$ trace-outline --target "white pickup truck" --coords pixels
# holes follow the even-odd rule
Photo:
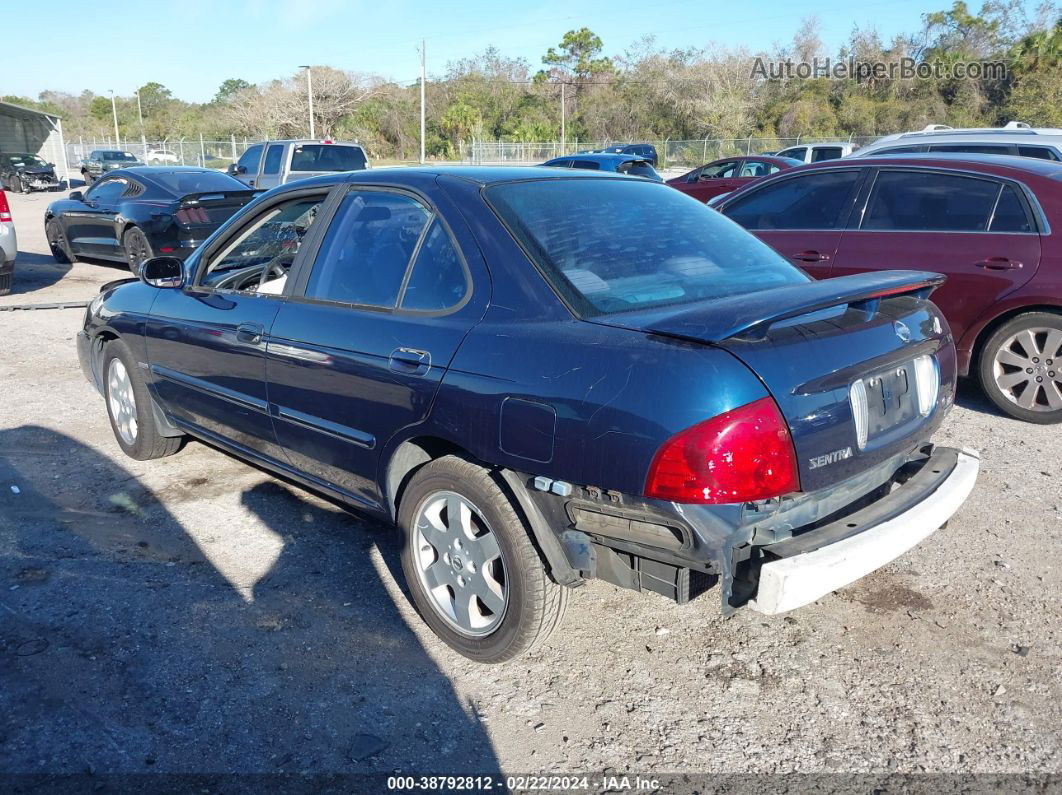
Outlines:
[[[253,188],[267,189],[299,179],[330,173],[366,169],[369,165],[363,147],[356,143],[303,139],[266,141],[251,145],[235,163],[229,166],[227,173]]]

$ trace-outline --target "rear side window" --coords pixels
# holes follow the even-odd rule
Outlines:
[[[295,144],[292,154],[290,170],[294,172],[305,171],[313,172],[317,171],[330,172],[357,170],[366,169],[366,159],[361,147],[335,144]]]
[[[736,160],[734,161],[728,161],[704,167],[700,174],[700,179],[729,178],[735,176],[738,165],[740,161]]]
[[[806,149],[805,147],[798,147],[794,148],[783,150],[776,155],[780,157],[788,157],[797,159],[801,161],[805,161]]]
[[[941,231],[985,231],[999,192],[999,183],[990,180],[930,172],[882,171],[878,175],[869,199],[861,229],[874,230]]]
[[[879,150],[867,153],[867,156],[905,154],[912,153],[925,152],[927,148],[923,145],[913,145],[911,146],[903,146],[886,148]]]
[[[1059,157],[1052,149],[1044,147],[1028,146],[1019,146],[1018,151],[1019,155],[1025,157],[1029,157],[1054,161],[1058,161]]]
[[[1010,185],[1005,185],[999,197],[990,226],[990,231],[997,232],[1034,232],[1033,226],[1028,216],[1025,206],[1014,187]]]
[[[621,173],[645,177],[656,177],[657,173],[648,162],[640,161],[629,161],[618,165],[617,172]]]
[[[280,171],[282,157],[284,149],[284,144],[272,144],[267,149],[263,171],[264,174],[271,175],[278,174]]]
[[[724,210],[724,214],[747,229],[754,230],[789,229],[829,230],[843,227],[860,172],[854,169],[811,173],[776,182],[738,200]]]
[[[781,170],[776,166],[770,166],[766,163],[758,161],[746,161],[743,165],[738,176],[744,178],[751,178],[760,177]]]
[[[968,153],[985,154],[1005,155],[1011,153],[1012,149],[1009,145],[969,144],[935,144],[929,146],[929,151],[934,152]]]
[[[805,283],[809,278],[766,245],[700,202],[666,186],[643,180],[588,179],[553,179],[506,183],[488,187],[484,195],[545,277],[580,316],[595,316],[654,306],[673,305],[758,291],[779,285]]]
[[[307,297],[349,304],[392,308],[396,306],[407,268],[423,231],[430,218],[430,213],[421,203],[408,196],[378,191],[355,191],[345,198],[335,219],[329,228],[308,280],[305,291]]]
[[[463,265],[454,244],[442,223],[436,219],[432,224],[417,255],[400,303],[403,309],[430,311],[441,311],[457,305],[465,295],[467,282]]]
[[[812,162],[817,162],[841,158],[844,151],[839,147],[817,147],[812,150]]]
[[[559,168],[571,168],[573,160],[568,159],[558,160],[550,161],[544,165],[548,167]]]

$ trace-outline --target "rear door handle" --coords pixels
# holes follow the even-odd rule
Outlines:
[[[992,270],[1000,271],[1014,269],[1022,269],[1023,263],[1011,260],[1005,257],[992,257],[985,260],[975,263],[977,267]]]
[[[431,357],[429,352],[410,348],[398,348],[391,352],[389,359],[389,366],[391,370],[404,373],[423,374],[430,368]]]
[[[238,325],[236,329],[236,339],[240,342],[257,345],[261,342],[264,329],[263,324],[251,323],[244,323]]]
[[[808,262],[816,262],[827,261],[830,259],[830,255],[821,253],[814,250],[808,250],[794,254],[791,258],[799,261]]]

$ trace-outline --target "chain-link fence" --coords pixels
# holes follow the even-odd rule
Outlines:
[[[197,137],[172,138],[159,141],[125,140],[116,146],[113,139],[96,139],[80,138],[76,141],[67,141],[67,159],[71,172],[75,174],[80,170],[80,162],[95,150],[119,150],[129,152],[146,165],[183,165],[222,169],[238,159],[255,140],[230,136],[229,140],[208,140]]]
[[[663,140],[640,140],[636,142],[653,144],[658,151],[658,168],[691,168],[724,157],[743,155],[774,153],[790,147],[804,144],[839,141],[862,145],[875,140],[880,136],[810,137],[799,136],[786,138],[772,137],[753,137],[733,139]],[[536,163],[566,154],[598,149],[629,143],[625,141],[574,141],[563,144],[559,142],[541,142],[535,143],[474,141],[462,149],[466,161],[476,164],[517,164]]]

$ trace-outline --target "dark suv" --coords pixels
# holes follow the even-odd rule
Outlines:
[[[730,194],[717,208],[817,278],[830,278],[862,272],[909,268],[940,272],[948,279],[932,296],[948,319],[956,341],[961,374],[976,374],[989,398],[1010,416],[1037,423],[1062,423],[1062,247],[1054,230],[1062,229],[1062,164],[1028,158],[980,155],[914,156],[833,160],[777,174]]]
[[[87,186],[107,172],[117,169],[144,165],[133,155],[127,151],[117,150],[95,150],[81,162],[81,174]]]
[[[627,144],[615,144],[593,151],[597,153],[626,154],[635,155],[645,160],[649,161],[655,169],[658,165],[658,154],[656,148],[652,144],[644,143],[631,143]]]

